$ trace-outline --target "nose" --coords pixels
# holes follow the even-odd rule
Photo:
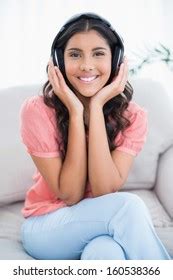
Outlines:
[[[82,61],[80,65],[80,70],[83,71],[87,71],[85,72],[91,71],[95,68],[94,65],[91,60],[87,59],[87,60]]]

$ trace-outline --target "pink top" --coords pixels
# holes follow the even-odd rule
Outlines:
[[[20,127],[22,141],[25,145],[28,153],[40,157],[47,158],[60,156],[59,147],[60,134],[57,129],[55,115],[55,110],[45,105],[43,100],[43,96],[36,96],[26,99],[21,108],[20,115],[21,120]],[[122,143],[116,150],[122,151],[135,156],[140,152],[146,139],[147,129],[147,112],[134,102],[130,102],[127,110],[126,110],[124,115],[131,121],[131,126],[127,128],[123,134],[120,132],[116,139],[116,143]],[[47,183],[41,175],[37,169],[33,177],[34,183],[28,191],[26,197],[24,208],[21,210],[24,217],[40,215],[53,211],[66,205],[62,200],[55,198]],[[85,197],[92,197],[89,182],[87,182],[86,187]]]

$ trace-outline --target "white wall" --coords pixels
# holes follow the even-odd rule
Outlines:
[[[173,1],[171,0],[163,0],[162,3],[163,19],[164,17],[163,23],[165,32],[164,33],[164,40],[167,42],[168,46],[173,48],[173,16]]]
[[[46,81],[46,65],[49,58],[51,45],[52,41],[59,29],[69,17],[76,13],[89,11],[98,13],[108,19],[125,40],[126,52],[131,63],[133,63],[134,57],[133,52],[144,54],[145,46],[150,47],[156,45],[159,41],[164,42],[168,41],[171,45],[172,34],[171,27],[172,17],[170,9],[172,6],[172,1],[166,0],[120,0],[85,0],[74,1],[66,0],[0,0],[0,36],[1,40],[0,47],[0,88],[24,84],[32,84]]]

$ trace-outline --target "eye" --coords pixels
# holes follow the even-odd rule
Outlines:
[[[106,54],[104,52],[98,51],[99,52],[95,52],[94,55],[98,57],[100,56],[104,56]]]
[[[77,58],[80,57],[80,53],[76,52],[72,52],[68,55],[73,58]]]

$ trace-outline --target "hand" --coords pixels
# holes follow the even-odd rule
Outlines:
[[[60,99],[67,108],[69,112],[70,113],[82,111],[82,113],[84,108],[83,105],[77,97],[67,85],[61,72],[58,67],[54,66],[52,61],[50,59],[48,69],[48,78],[54,92]]]
[[[90,104],[95,103],[93,104],[97,104],[103,107],[104,104],[112,98],[123,92],[127,81],[128,73],[127,59],[125,58],[123,62],[120,66],[120,68],[118,74],[113,80],[111,83],[101,89],[97,94],[92,97],[91,96]]]

